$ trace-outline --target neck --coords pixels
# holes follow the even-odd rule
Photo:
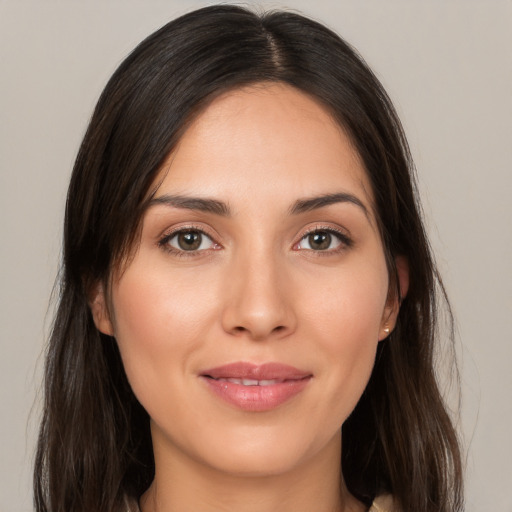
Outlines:
[[[341,439],[338,435],[325,449],[303,464],[275,474],[236,474],[224,472],[195,460],[191,460],[182,452],[174,448],[166,453],[161,450],[155,451],[155,478],[151,486],[141,499],[141,512],[215,512],[221,511],[252,512],[327,512],[360,512],[366,509],[347,491],[342,478],[340,465],[341,447]]]

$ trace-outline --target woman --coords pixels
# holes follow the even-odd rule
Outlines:
[[[294,14],[278,12],[259,16],[238,6],[216,6],[198,10],[171,22],[141,43],[117,70],[101,96],[78,155],[68,193],[60,302],[49,346],[46,371],[45,405],[35,469],[35,498],[37,511],[120,511],[165,512],[189,510],[462,511],[460,455],[456,436],[435,381],[433,361],[438,290],[445,296],[431,257],[415,197],[410,154],[397,116],[381,85],[353,49],[322,25]]]

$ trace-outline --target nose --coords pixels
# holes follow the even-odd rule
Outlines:
[[[228,281],[224,290],[225,296],[222,322],[224,330],[232,335],[257,341],[283,338],[295,331],[297,322],[293,301],[293,294],[287,285],[288,281],[283,263],[279,264],[278,258],[264,255],[260,252],[253,252],[251,256],[243,256],[231,262]]]

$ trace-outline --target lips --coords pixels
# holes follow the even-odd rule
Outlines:
[[[305,389],[312,378],[312,374],[288,365],[277,363],[268,363],[260,365],[244,362],[239,362],[205,370],[200,376],[214,394],[235,407],[246,411],[259,412],[267,411],[280,406],[300,393]]]
[[[235,384],[247,386],[265,386],[274,385],[285,381],[274,379],[266,379],[262,380],[248,379],[226,378],[219,378],[218,381],[223,382],[229,382]]]

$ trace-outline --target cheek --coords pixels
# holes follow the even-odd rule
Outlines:
[[[156,266],[147,265],[129,267],[113,291],[112,300],[114,307],[114,331],[128,379],[139,400],[146,406],[145,393],[150,397],[157,390],[173,383],[179,382],[179,378],[188,372],[187,364],[190,360],[190,354],[197,349],[209,328],[215,315],[212,310],[214,290],[203,282],[195,282],[193,277],[187,276],[180,279]]]
[[[329,370],[326,376],[326,386],[330,391],[327,406],[337,411],[336,420],[341,424],[353,410],[364,390],[369,379],[374,365],[380,328],[387,297],[387,272],[384,264],[374,270],[366,268],[359,271],[355,269],[331,281],[319,300],[310,303],[311,307],[308,311],[309,323],[311,330],[315,329],[321,346],[322,362]]]
[[[196,320],[200,318],[204,319],[209,317],[211,308],[213,291],[204,280],[199,281],[188,275],[181,277],[169,272],[162,272],[157,269],[150,269],[146,267],[142,269],[130,269],[126,272],[113,295],[116,337],[122,340],[129,340],[130,344],[142,344],[155,349],[181,344],[178,340],[183,336],[193,339],[203,326]]]
[[[377,342],[381,323],[386,303],[388,290],[388,280],[386,267],[384,262],[374,267],[364,266],[349,266],[323,280],[323,285],[314,298],[304,297],[304,308],[311,324],[316,324],[317,328],[333,351],[340,347],[340,341],[344,341],[348,345],[354,344],[355,348],[368,342]],[[310,282],[306,289],[315,289]]]

